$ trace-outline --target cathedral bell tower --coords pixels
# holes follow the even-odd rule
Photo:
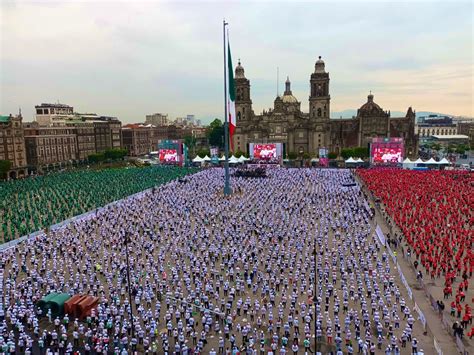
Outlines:
[[[311,120],[329,120],[330,116],[330,106],[329,83],[329,73],[325,72],[325,64],[320,55],[315,64],[315,71],[311,74],[310,83],[309,111]]]
[[[233,136],[233,146],[235,151],[241,151],[246,153],[248,149],[247,144],[247,136],[245,132],[245,128],[250,122],[253,116],[252,103],[250,96],[250,81],[245,76],[244,69],[241,65],[240,58],[238,64],[235,70],[234,82],[235,86],[235,99],[236,121],[236,129]]]
[[[235,78],[234,76],[236,94],[235,97],[236,117],[237,121],[237,127],[240,120],[246,121],[251,119],[252,109],[252,102],[250,96],[250,81],[245,77],[244,70],[239,59],[238,65],[235,70]]]

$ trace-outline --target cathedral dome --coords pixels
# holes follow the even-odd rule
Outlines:
[[[235,69],[235,78],[245,78],[244,69],[241,65],[240,59],[239,59],[237,67]]]
[[[285,103],[298,103],[298,101],[295,96],[292,95],[291,87],[291,83],[289,79],[289,77],[287,77],[287,79],[285,83],[285,90],[284,94],[281,98],[282,102]]]
[[[387,115],[386,114],[382,108],[377,104],[373,101],[374,95],[370,94],[368,95],[368,99],[367,103],[363,104],[358,111],[358,115],[363,116],[383,117]]]
[[[291,94],[286,94],[282,96],[281,99],[283,103],[297,103],[298,101],[295,96],[294,96]]]

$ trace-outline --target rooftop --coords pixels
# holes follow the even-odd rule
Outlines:
[[[36,105],[35,108],[47,107],[64,108],[73,108],[72,106],[64,104],[57,103],[55,104],[45,103],[41,103],[41,105]]]
[[[0,115],[0,123],[7,123],[9,122],[9,118],[11,117],[8,116]]]
[[[431,137],[435,138],[436,139],[444,140],[451,139],[468,139],[470,138],[466,135],[432,135]]]

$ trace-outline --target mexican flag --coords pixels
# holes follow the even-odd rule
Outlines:
[[[233,135],[235,130],[236,124],[235,101],[235,87],[233,73],[233,68],[231,55],[230,44],[228,40],[227,43],[227,81],[228,85],[227,98],[227,107],[229,127],[229,135],[230,147],[233,152]]]

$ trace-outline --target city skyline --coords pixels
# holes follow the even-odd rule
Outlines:
[[[234,67],[240,57],[247,78],[251,81],[253,106],[256,113],[271,107],[276,96],[276,67],[280,68],[280,95],[287,76],[291,78],[293,94],[302,102],[302,110],[308,113],[309,76],[319,55],[323,57],[331,77],[332,112],[356,109],[364,103],[370,89],[383,109],[404,112],[409,105],[418,111],[432,111],[457,115],[473,116],[472,4],[466,1],[447,4],[426,1],[414,3],[366,2],[306,3],[232,2],[225,5],[212,2],[190,3],[168,3],[151,1],[134,4],[128,2],[74,3],[64,4],[57,2],[20,3],[6,1],[1,4],[0,109],[1,114],[17,113],[20,106],[26,121],[34,119],[34,106],[43,102],[59,102],[71,105],[79,112],[95,112],[118,117],[124,124],[146,120],[144,115],[156,112],[168,113],[171,118],[193,114],[205,124],[215,117],[222,118],[222,17],[228,20]]]

